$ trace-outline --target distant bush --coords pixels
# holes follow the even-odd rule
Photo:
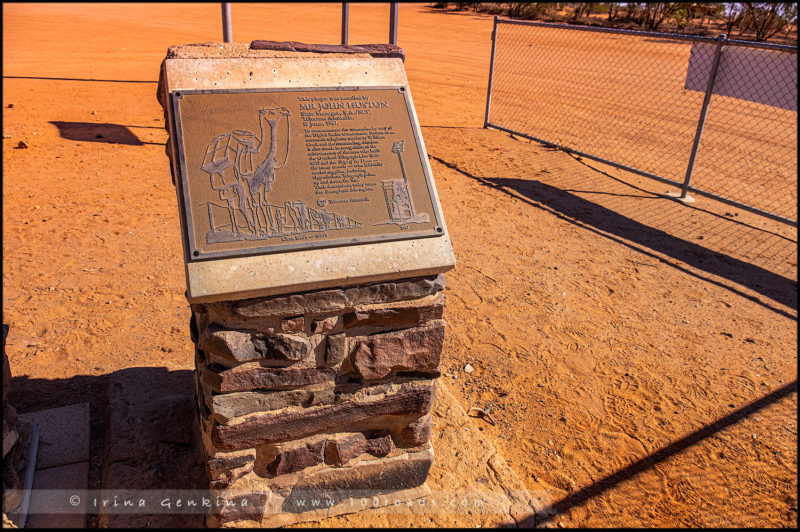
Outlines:
[[[476,2],[437,2],[430,6],[438,9],[481,12],[511,18],[607,27],[704,35],[724,33],[731,37],[762,41],[771,40],[797,44],[797,18],[798,8],[796,3],[708,3],[668,2],[620,3],[515,2],[490,3]]]

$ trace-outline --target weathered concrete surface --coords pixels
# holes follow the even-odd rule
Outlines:
[[[44,469],[56,466],[89,461],[89,435],[90,417],[89,402],[22,414],[20,418],[26,421],[34,423],[40,427],[40,437],[36,465],[37,469]]]
[[[199,431],[196,424],[195,387],[192,372],[187,370],[169,372],[166,368],[143,367],[126,369],[112,373],[109,378],[109,400],[106,447],[103,459],[102,490],[135,490],[162,489],[203,490],[209,488],[204,465],[196,440]],[[100,509],[99,526],[109,528],[150,527],[156,523],[161,527],[202,527],[204,514],[114,514],[112,508]]]

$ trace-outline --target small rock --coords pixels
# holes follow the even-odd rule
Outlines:
[[[755,342],[756,341],[752,338],[748,338],[750,337],[744,339],[745,342],[754,344]]]
[[[565,422],[567,422],[567,416],[562,414],[561,418],[560,416],[560,421]]]
[[[30,147],[24,141],[20,141],[16,147],[18,149],[27,149]]]
[[[538,384],[537,382],[537,387],[542,388],[544,387],[544,384],[540,382]]]
[[[96,115],[97,113],[97,111],[96,110],[92,110],[91,113],[92,115]]]
[[[755,434],[751,434],[751,438],[754,440],[758,439],[757,438],[757,435]]]
[[[560,528],[565,528],[566,526],[564,522],[562,521],[558,521],[557,526]]]
[[[3,135],[4,140],[5,139],[7,139],[11,138],[11,135],[10,134],[5,134],[7,135]]]
[[[468,363],[464,365],[463,371],[467,373],[470,373],[474,372],[474,367]]]
[[[13,108],[14,106],[14,104],[13,103],[9,103],[7,106],[7,108]]]

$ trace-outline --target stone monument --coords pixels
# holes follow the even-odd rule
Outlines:
[[[158,92],[170,138],[167,145],[180,214],[192,336],[195,345],[198,410],[212,498],[227,502],[213,507],[207,519],[209,526],[279,526],[360,510],[354,500],[379,496],[390,503],[415,499],[430,493],[425,482],[433,457],[430,414],[445,331],[443,273],[456,265],[403,66],[403,50],[393,45],[336,46],[254,41],[248,45],[211,43],[170,47],[162,64]]]

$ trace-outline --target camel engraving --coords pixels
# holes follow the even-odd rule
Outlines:
[[[289,120],[290,112],[284,107],[259,110],[260,136],[244,130],[233,130],[215,137],[207,147],[201,169],[210,175],[212,188],[219,191],[220,199],[225,199],[231,220],[231,229],[235,237],[242,236],[235,218],[236,209],[242,212],[251,235],[268,236],[277,232],[268,201],[267,195],[275,178],[275,172],[287,163],[289,151]],[[286,140],[286,153],[282,165],[277,165],[276,155],[277,149],[277,125],[281,118],[285,118],[287,131]]]
[[[260,134],[256,135],[250,131],[235,129],[217,136],[207,145],[201,169],[209,175],[211,188],[219,193],[219,199],[225,201],[224,206],[209,200],[201,205],[207,206],[210,229],[205,236],[208,244],[246,240],[264,240],[275,237],[291,240],[295,234],[317,231],[321,232],[333,229],[350,229],[362,227],[362,223],[346,216],[307,206],[304,200],[284,200],[282,205],[272,205],[267,201],[277,172],[288,163],[290,151],[290,112],[284,107],[259,109]],[[215,225],[215,209],[226,209],[230,224]],[[286,144],[285,152],[281,165],[277,160],[278,144]],[[279,139],[278,131],[285,131],[279,125],[282,120],[286,122],[285,139]],[[237,221],[237,217],[244,220],[246,230]]]

